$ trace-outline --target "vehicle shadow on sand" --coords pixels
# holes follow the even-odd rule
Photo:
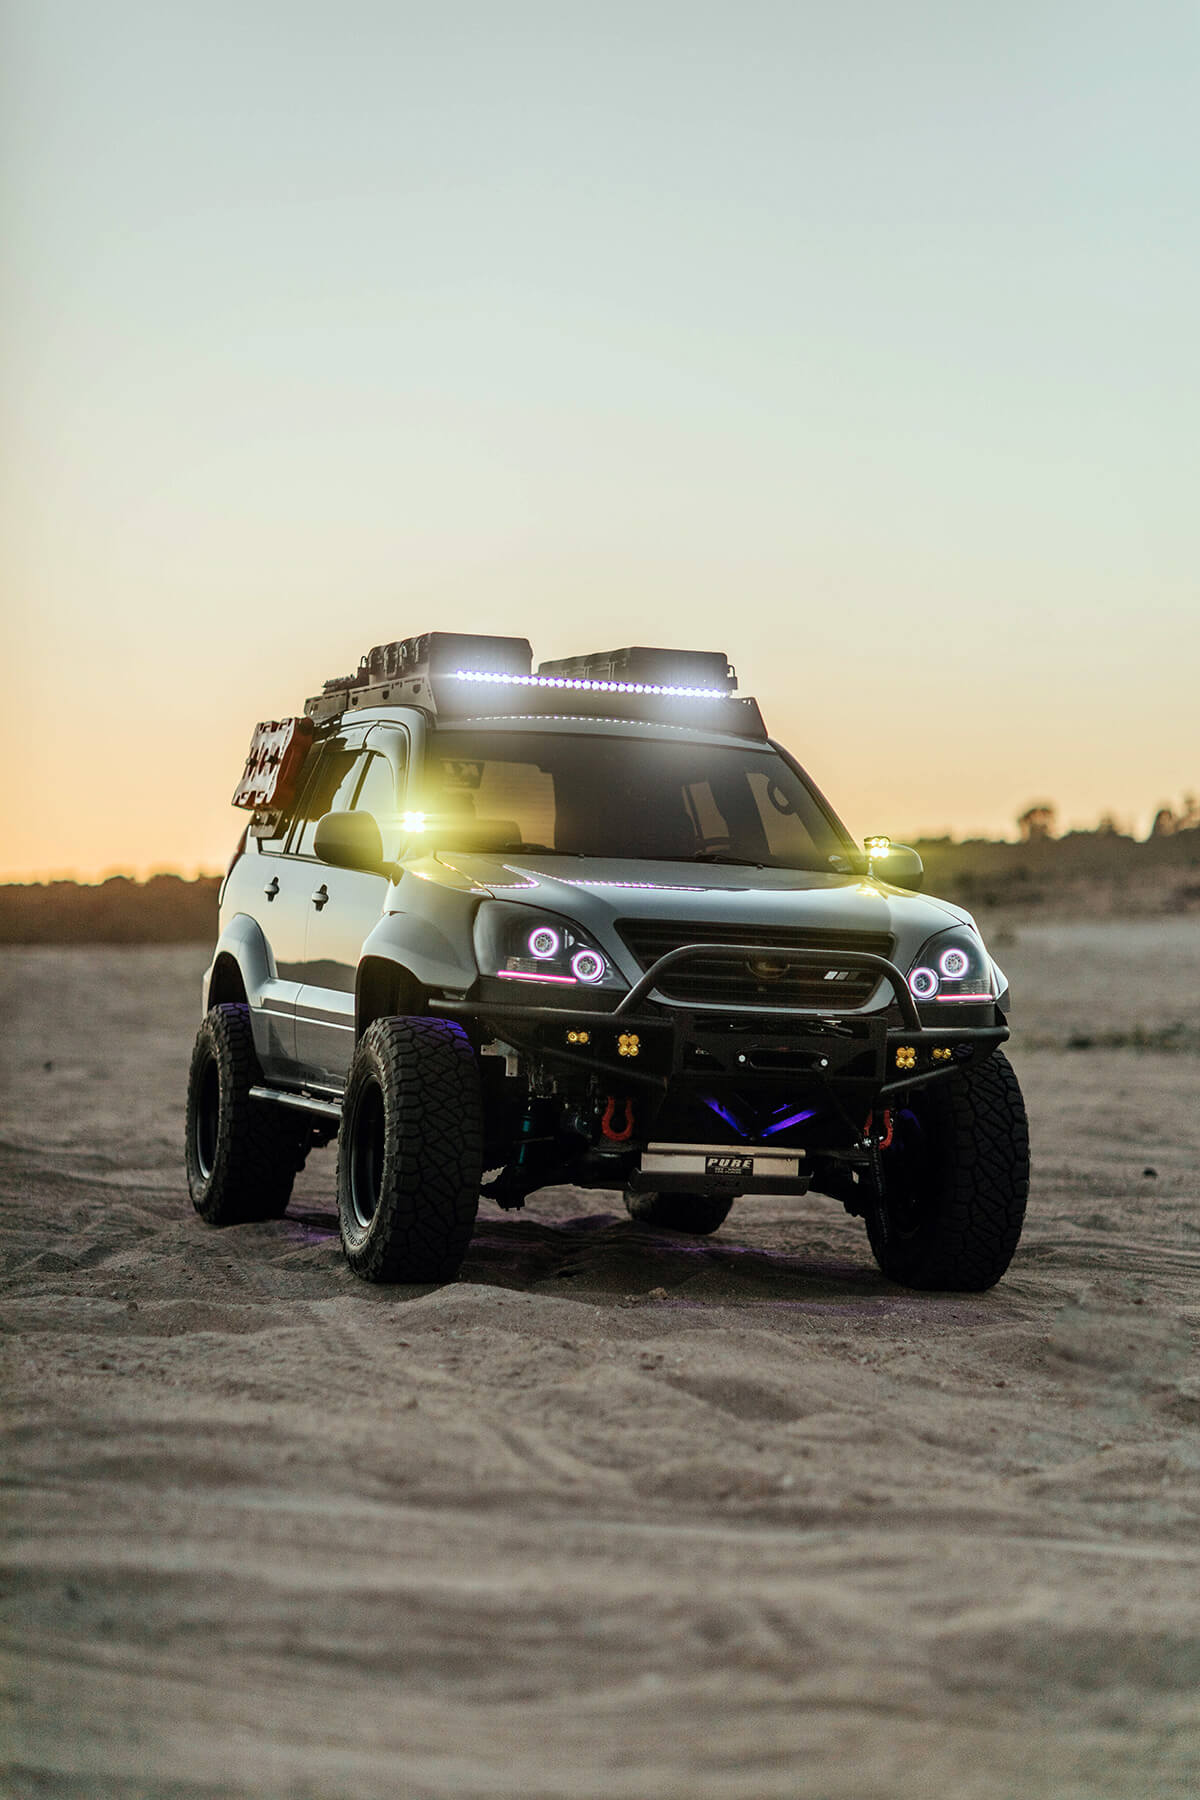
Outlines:
[[[905,1293],[884,1280],[872,1262],[864,1237],[858,1257],[851,1243],[832,1243],[828,1233],[815,1229],[801,1247],[775,1249],[744,1241],[734,1216],[715,1237],[700,1238],[648,1228],[608,1210],[555,1219],[504,1216],[482,1211],[457,1283],[541,1292],[603,1305],[636,1303],[649,1298],[695,1304],[772,1304],[822,1301],[894,1304]],[[314,1243],[337,1239],[337,1220],[334,1212],[294,1203],[284,1224]],[[437,1291],[429,1285],[368,1288],[381,1299],[402,1303]],[[795,1242],[795,1225],[784,1234]]]

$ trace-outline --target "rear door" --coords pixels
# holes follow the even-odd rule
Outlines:
[[[310,864],[312,887],[304,953],[304,983],[296,1001],[296,1049],[307,1085],[341,1091],[355,1044],[355,987],[362,945],[380,917],[389,886],[386,875],[345,869],[315,861]],[[380,826],[385,856],[395,856],[399,831],[398,819],[408,770],[409,750],[407,734],[401,726],[379,725],[371,729],[329,810],[354,810],[372,813]]]
[[[295,1042],[295,1003],[302,984],[305,937],[310,906],[307,871],[285,852],[295,813],[280,818],[275,833],[267,837],[250,837],[243,855],[234,862],[223,890],[221,916],[223,929],[237,915],[246,915],[260,927],[269,953],[267,977],[253,996],[251,1018],[256,1054],[267,1079],[290,1084],[298,1077]],[[323,750],[320,746],[312,751],[303,778],[304,786],[313,782]]]

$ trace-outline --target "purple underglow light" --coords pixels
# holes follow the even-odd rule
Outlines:
[[[783,1113],[783,1117],[773,1116],[770,1123],[757,1130],[757,1120],[740,1117],[727,1106],[713,1096],[701,1096],[705,1105],[744,1140],[756,1136],[762,1140],[816,1116],[816,1108],[789,1112],[785,1106],[776,1110]]]
[[[577,985],[576,979],[572,976],[565,976],[542,973],[508,970],[497,970],[497,974],[499,978],[566,985]]]
[[[764,1139],[816,1116],[816,1109],[807,1109],[789,1115],[765,1128],[761,1134]]]
[[[702,1096],[704,1104],[718,1117],[740,1136],[744,1138],[748,1135],[747,1129],[743,1126],[742,1122],[715,1098],[707,1096]]]

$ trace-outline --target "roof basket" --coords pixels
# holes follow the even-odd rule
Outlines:
[[[724,653],[638,646],[629,646],[621,649],[541,662],[537,671],[540,676],[634,684],[674,693],[701,693],[706,697],[721,697],[733,694],[737,686],[736,674]]]
[[[325,683],[325,693],[306,702],[306,714],[317,724],[327,724],[350,712],[381,706],[411,705],[444,719],[520,715],[605,717],[692,726],[761,740],[767,735],[755,700],[735,698],[736,676],[724,653],[635,646],[541,663],[534,674],[530,643],[524,638],[433,632],[373,647],[361,660],[357,674]]]

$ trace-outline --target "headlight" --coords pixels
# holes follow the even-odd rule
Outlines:
[[[628,985],[598,944],[574,923],[531,907],[505,902],[486,902],[480,907],[475,924],[475,948],[480,972],[517,982],[609,990],[626,990]]]
[[[976,934],[966,927],[956,927],[938,934],[923,946],[908,974],[908,987],[918,1004],[988,1000],[994,997],[992,965],[984,946]]]

